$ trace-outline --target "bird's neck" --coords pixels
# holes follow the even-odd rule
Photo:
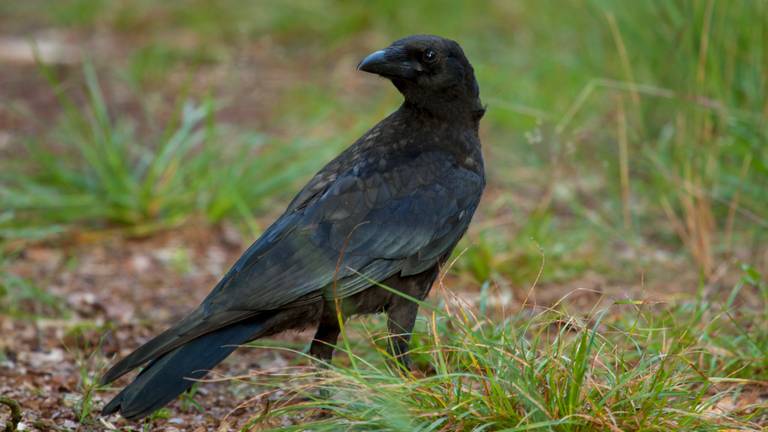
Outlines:
[[[479,87],[472,72],[470,76],[466,77],[461,84],[453,85],[438,89],[426,89],[404,80],[393,79],[392,82],[405,98],[402,109],[417,117],[431,118],[438,122],[446,122],[463,128],[470,127],[477,129],[480,121],[485,111],[479,96]]]
[[[409,144],[410,149],[418,148],[423,150],[436,149],[449,152],[455,156],[458,165],[465,165],[468,169],[482,173],[483,165],[478,128],[483,109],[478,102],[479,112],[473,112],[469,108],[443,107],[438,110],[431,110],[422,106],[414,105],[406,101],[386,122],[401,131],[406,131],[414,137]]]
[[[422,100],[418,98],[406,98],[400,108],[401,112],[412,118],[417,118],[427,123],[433,123],[437,125],[445,124],[453,128],[468,129],[472,129],[477,130],[479,126],[479,120],[483,117],[485,110],[478,97],[472,100],[466,99],[447,98],[443,99],[433,98],[426,100]]]

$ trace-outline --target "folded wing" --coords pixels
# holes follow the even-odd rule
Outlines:
[[[450,155],[440,152],[426,152],[406,158],[358,162],[355,166],[325,182],[310,193],[302,191],[286,212],[250,247],[193,313],[118,363],[105,377],[105,383],[115,379],[126,372],[195,338],[248,318],[293,304],[326,298],[350,296],[394,274],[416,274],[434,265],[441,256],[451,249],[464,233],[477,206],[484,184],[481,176],[456,164]]]

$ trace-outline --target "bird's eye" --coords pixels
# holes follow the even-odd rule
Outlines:
[[[422,60],[426,63],[433,63],[437,58],[437,53],[432,49],[428,48],[422,52]]]

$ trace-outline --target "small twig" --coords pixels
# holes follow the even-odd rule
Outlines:
[[[619,109],[618,118],[618,135],[620,179],[624,229],[631,230],[632,219],[630,201],[630,187],[629,164],[629,145],[627,121],[624,103],[624,98],[621,96],[617,96]]]
[[[0,404],[8,406],[11,412],[10,419],[6,423],[4,431],[7,432],[17,432],[17,427],[20,422],[22,418],[22,413],[20,404],[15,400],[4,396],[0,396]]]

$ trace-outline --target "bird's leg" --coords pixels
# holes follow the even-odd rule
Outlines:
[[[418,304],[401,297],[394,299],[393,303],[388,310],[389,351],[395,363],[405,371],[410,371],[412,364],[409,353],[409,345],[418,310]]]
[[[336,343],[341,330],[336,305],[333,301],[327,301],[323,303],[323,308],[317,331],[309,349],[310,355],[320,360],[319,367],[321,370],[327,368],[331,364]],[[328,389],[320,385],[317,390],[317,396],[322,399],[326,399],[331,396]],[[344,315],[340,318],[344,321]]]
[[[418,311],[419,304],[404,296],[394,294],[387,309],[388,317],[389,345],[389,351],[397,365],[405,371],[409,371],[413,365],[409,354],[409,346]],[[412,298],[422,300],[426,298],[439,272],[439,264],[420,274],[408,277],[396,277],[389,280],[384,283]]]
[[[335,305],[332,301],[326,301],[323,306],[323,309],[316,334],[311,344],[309,354],[327,364],[331,363],[336,343],[341,330],[340,327]]]

